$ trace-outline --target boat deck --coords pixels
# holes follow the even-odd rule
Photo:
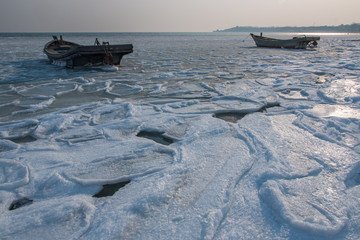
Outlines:
[[[53,40],[46,44],[44,48],[44,52],[52,62],[59,61],[66,62],[66,66],[72,68],[76,66],[95,65],[101,65],[106,64],[115,65],[119,65],[122,58],[125,55],[133,52],[133,44],[126,44],[112,45],[108,44],[98,45],[82,45],[63,40],[61,36],[59,41],[55,35],[54,40]]]
[[[48,48],[48,51],[53,54],[62,53],[64,53],[68,51],[72,48],[76,46],[70,45],[62,45],[60,46],[55,46]]]

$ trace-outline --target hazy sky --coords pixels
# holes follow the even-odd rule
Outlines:
[[[0,32],[100,32],[192,32],[196,31],[205,32],[237,26],[309,26],[351,24],[360,21],[360,0],[0,0]]]

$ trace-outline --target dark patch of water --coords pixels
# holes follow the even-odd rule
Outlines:
[[[29,199],[25,197],[17,200],[14,200],[11,204],[9,208],[10,211],[17,209],[26,205],[28,205],[32,204],[33,200]]]
[[[16,144],[26,143],[33,142],[37,140],[37,139],[29,135],[27,136],[21,137],[10,139],[12,142],[18,143]]]
[[[130,180],[126,181],[112,184],[107,184],[103,185],[103,188],[97,193],[92,196],[98,198],[104,197],[113,196],[119,189],[123,187],[129,183],[130,183]]]
[[[348,175],[345,181],[345,185],[349,188],[356,187],[354,186],[360,185],[360,163],[359,161]]]
[[[248,114],[250,113],[259,112],[267,112],[267,109],[273,107],[277,107],[281,105],[277,104],[274,104],[276,105],[266,106],[265,106],[255,111],[233,111],[217,113],[214,114],[213,117],[221,119],[228,122],[235,123],[240,120]]]
[[[136,136],[145,138],[150,139],[158,143],[165,145],[169,145],[173,143],[174,141],[174,140],[170,138],[163,135],[164,133],[165,132],[147,131],[140,131]]]
[[[236,112],[223,112],[221,113],[217,113],[213,115],[216,118],[222,119],[222,120],[233,123],[237,123],[237,121],[242,119],[242,118],[248,114],[248,112],[244,113]]]

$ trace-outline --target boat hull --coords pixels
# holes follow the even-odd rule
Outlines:
[[[128,54],[133,52],[133,45],[131,44],[111,45],[107,44],[90,46],[80,45],[71,42],[60,40],[55,39],[45,45],[44,52],[47,56],[51,62],[57,65],[65,66],[71,68],[82,66],[114,65],[120,65],[122,59],[124,55]]]
[[[301,37],[296,37],[292,39],[283,40],[279,39],[270,38],[259,36],[252,34],[251,35],[252,37],[258,47],[277,48],[299,49],[304,49],[308,47],[308,46],[312,44],[315,46],[318,45],[316,41],[320,40],[320,37],[305,37],[307,36]]]

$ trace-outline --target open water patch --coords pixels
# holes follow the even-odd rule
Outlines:
[[[19,208],[24,206],[32,204],[33,200],[32,200],[28,198],[25,197],[17,200],[14,200],[9,207],[9,211],[11,211]]]
[[[143,130],[145,131],[141,131],[135,136],[140,137],[141,137],[149,139],[161,144],[165,145],[169,145],[175,142],[174,141],[174,140],[166,136],[164,136],[164,132],[148,131]]]
[[[213,117],[221,119],[228,122],[235,123],[243,118],[248,114],[258,112],[263,112],[261,113],[267,112],[267,109],[271,107],[279,106],[281,105],[277,104],[272,106],[267,107],[265,106],[257,110],[253,111],[230,111],[215,113],[214,112]]]
[[[21,137],[10,139],[12,142],[19,144],[33,142],[38,140],[36,138],[29,135],[27,136]]]
[[[346,184],[347,188],[351,188],[360,185],[360,162],[358,162],[355,166],[349,173],[345,181],[345,186]]]
[[[130,180],[126,180],[128,181],[124,181],[112,184],[107,184],[103,185],[103,188],[97,193],[93,195],[93,197],[98,198],[112,196],[121,188],[122,188],[131,182]]]
[[[213,117],[221,119],[225,121],[233,123],[237,123],[237,121],[242,119],[244,117],[251,112],[236,112],[232,111],[234,112],[229,112],[215,113],[213,116]]]

